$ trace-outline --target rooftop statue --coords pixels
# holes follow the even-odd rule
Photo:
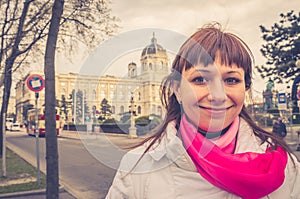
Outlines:
[[[266,91],[272,91],[274,86],[274,81],[270,79],[272,78],[270,78],[267,83],[266,87]]]

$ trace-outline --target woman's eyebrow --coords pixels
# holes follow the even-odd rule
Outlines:
[[[217,68],[216,70],[210,70],[206,68],[199,68],[195,67],[195,71],[191,74],[198,73],[199,73],[199,72],[203,74],[204,73],[212,73],[217,72]],[[229,71],[225,71],[225,74],[235,74],[244,75],[240,73],[242,72],[235,70],[231,70]]]
[[[193,73],[197,72],[206,73],[211,73],[212,71],[207,69],[199,68],[195,68],[195,71]]]
[[[231,71],[226,72],[226,74],[236,74],[236,73],[240,75],[243,75],[238,71],[233,70]]]

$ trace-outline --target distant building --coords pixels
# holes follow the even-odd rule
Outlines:
[[[8,117],[9,114],[10,116],[16,113],[15,108],[15,102],[16,102],[14,94],[11,93],[10,95],[9,102],[7,109],[7,113],[6,117]],[[0,89],[0,97],[1,95],[0,101],[2,107],[2,99],[3,93],[3,89]]]
[[[113,117],[116,118],[120,117],[125,113],[129,111],[130,100],[132,96],[135,102],[135,108],[138,116],[154,114],[160,116],[164,115],[163,109],[160,101],[159,92],[161,82],[163,78],[169,74],[168,57],[166,51],[162,46],[158,44],[154,34],[149,45],[148,45],[142,50],[140,60],[140,72],[138,75],[138,66],[136,63],[132,62],[128,64],[128,76],[124,78],[107,75],[103,76],[83,75],[75,73],[61,74],[56,74],[56,99],[61,100],[63,94],[73,105],[74,110],[78,104],[78,99],[74,104],[74,95],[72,100],[68,98],[74,89],[75,93],[81,90],[86,106],[81,107],[84,114],[80,114],[69,107],[68,114],[68,118],[69,122],[73,120],[79,123],[83,123],[87,120],[84,118],[93,118],[99,113],[102,100],[106,99],[111,107]],[[35,94],[26,87],[26,78],[31,74],[35,74],[37,73],[43,75],[41,72],[36,72],[32,71],[25,77],[16,84],[16,113],[18,121],[24,121],[26,116],[27,109],[32,108],[35,103]],[[45,98],[43,89],[39,95],[38,106],[43,108]]]

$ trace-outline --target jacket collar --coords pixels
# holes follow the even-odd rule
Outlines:
[[[168,158],[172,162],[183,169],[191,171],[197,171],[195,166],[193,162],[187,153],[184,147],[182,142],[178,136],[177,138],[177,130],[175,127],[175,122],[171,122],[167,127],[167,128],[159,143],[156,143],[149,152],[149,154],[152,158],[152,159],[156,161],[160,161],[164,157]],[[259,152],[263,153],[268,145],[264,144],[260,144],[260,139],[254,135],[253,130],[245,121],[241,118],[239,129],[236,146],[235,153],[239,153],[251,151],[254,152]]]

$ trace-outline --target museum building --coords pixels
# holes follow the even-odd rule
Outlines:
[[[81,91],[84,99],[84,105],[81,107],[90,107],[81,111],[86,114],[76,115],[76,111],[68,110],[68,122],[75,121],[75,123],[84,124],[87,118],[95,117],[100,111],[104,98],[110,106],[112,113],[111,117],[119,119],[122,114],[129,111],[132,99],[134,102],[134,108],[137,116],[154,114],[160,116],[164,116],[164,111],[161,104],[159,92],[161,83],[164,77],[168,75],[170,71],[168,55],[166,51],[157,41],[153,32],[150,44],[143,49],[140,56],[140,66],[133,62],[127,65],[128,73],[126,77],[119,77],[111,75],[84,75],[76,73],[58,73],[55,75],[56,93],[56,99],[61,102],[63,94],[72,106],[74,110],[76,99],[75,95],[69,100],[70,94]],[[31,71],[21,80],[16,85],[16,120],[22,122],[26,120],[25,113],[28,109],[34,107],[35,103],[35,93],[29,90],[26,84],[26,78],[32,74],[39,74],[43,76],[43,72],[35,71]],[[39,93],[38,106],[42,111],[44,106],[45,96],[45,88]]]

